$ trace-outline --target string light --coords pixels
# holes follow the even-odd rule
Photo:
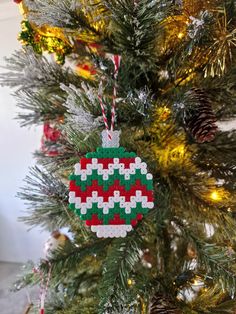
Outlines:
[[[220,195],[218,191],[214,190],[216,191],[211,192],[210,196],[211,200],[217,202],[217,201],[221,201],[222,200],[222,196]]]
[[[134,285],[134,281],[132,279],[128,279],[127,282],[128,286],[130,286]]]
[[[180,39],[182,39],[184,37],[184,33],[183,32],[179,32],[181,33],[178,33],[177,37]]]

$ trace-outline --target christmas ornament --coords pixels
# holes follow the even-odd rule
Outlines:
[[[197,253],[196,249],[193,244],[189,243],[187,247],[187,255],[190,257],[188,258],[195,259],[197,258]]]
[[[41,150],[45,155],[50,157],[57,156],[60,154],[60,148],[57,143],[58,141],[61,137],[61,131],[59,130],[58,129],[55,122],[45,122],[43,128],[43,136],[41,142]]]
[[[91,230],[96,233],[98,237],[124,237],[150,209],[154,207],[153,198],[153,184],[152,175],[148,173],[147,166],[135,153],[127,153],[123,147],[119,147],[119,131],[112,131],[112,138],[110,141],[107,131],[102,131],[103,147],[97,148],[96,152],[87,154],[86,158],[82,158],[79,163],[75,165],[75,173],[70,176],[70,191],[69,196],[70,208],[86,222],[86,225],[91,226]]]
[[[102,97],[99,91],[99,99],[106,128],[102,133],[102,147],[97,148],[96,152],[89,153],[75,165],[75,172],[70,177],[70,190],[69,197],[70,209],[74,211],[80,218],[86,222],[86,225],[91,226],[91,230],[96,233],[98,237],[124,237],[150,209],[154,207],[153,198],[153,184],[152,175],[148,173],[147,166],[135,153],[126,152],[124,147],[119,147],[119,131],[114,131],[116,96],[116,83],[113,89],[111,120],[111,128],[109,129],[108,122]],[[116,80],[120,61],[119,56],[114,56],[113,60],[115,68],[114,76]]]
[[[92,79],[94,79],[97,72],[95,68],[91,63],[87,62],[83,63],[78,63],[75,70],[78,75],[86,79],[94,80]]]
[[[204,91],[196,88],[193,88],[185,94],[186,103],[185,104],[184,119],[187,129],[192,136],[196,141],[198,143],[210,142],[214,139],[218,128],[216,124],[216,118],[213,112],[210,101]]]
[[[19,39],[22,44],[28,46],[32,47],[36,53],[41,54],[44,52],[53,53],[55,56],[56,61],[60,64],[64,64],[65,60],[65,56],[72,52],[72,47],[65,36],[60,29],[55,27],[43,26],[40,28],[33,24],[27,20],[24,20],[21,22],[22,30],[19,35]]]
[[[181,313],[179,309],[175,306],[174,302],[168,296],[157,293],[156,293],[151,300],[149,310],[149,314],[179,314]]]
[[[61,233],[60,231],[56,230],[57,231],[53,231],[47,241],[45,242],[44,247],[44,254],[46,258],[47,259],[51,257],[53,253],[54,252],[61,247],[65,246],[66,242],[70,240],[69,239],[66,235]]]
[[[149,249],[146,249],[141,252],[141,259],[142,265],[146,268],[152,268],[155,262],[154,260],[154,256],[151,253]]]

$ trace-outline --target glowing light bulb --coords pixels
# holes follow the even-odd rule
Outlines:
[[[216,201],[216,202],[221,200],[222,198],[218,192],[217,191],[213,191],[210,196],[211,200]]]
[[[128,286],[132,286],[133,284],[133,280],[132,279],[128,279],[127,282]]]
[[[180,34],[179,32],[177,36],[180,40],[181,39],[184,37],[184,33],[180,32]]]

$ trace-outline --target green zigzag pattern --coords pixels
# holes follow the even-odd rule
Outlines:
[[[103,187],[104,191],[108,191],[109,187],[114,185],[114,180],[119,180],[121,185],[125,187],[126,191],[129,191],[134,184],[135,184],[136,180],[140,180],[143,186],[144,185],[145,185],[148,191],[153,190],[153,181],[151,180],[147,180],[146,175],[147,174],[141,174],[141,170],[140,169],[136,169],[136,173],[134,174],[130,174],[130,178],[129,180],[125,179],[125,175],[123,175],[119,174],[119,170],[118,169],[114,169],[114,174],[109,176],[108,180],[104,180],[102,175],[98,174],[96,169],[92,170],[92,175],[87,175],[87,179],[84,181],[81,180],[81,176],[79,175],[72,174],[69,178],[76,181],[76,186],[80,186],[82,191],[86,191],[87,187],[92,185],[92,181],[96,180],[98,181],[98,185]]]
[[[108,225],[110,220],[114,218],[114,214],[119,214],[121,219],[125,219],[126,224],[131,224],[131,220],[136,219],[137,214],[145,214],[150,210],[146,208],[143,208],[141,202],[137,202],[136,204],[136,208],[132,208],[130,214],[125,213],[125,209],[120,207],[120,203],[118,202],[114,204],[114,208],[110,208],[108,214],[104,214],[101,208],[98,208],[97,203],[93,203],[92,208],[87,210],[87,214],[81,214],[81,213],[80,209],[75,209],[75,204],[71,204],[69,205],[70,209],[74,211],[77,215],[79,215],[82,220],[91,220],[92,218],[92,214],[97,214],[99,219],[103,221],[103,224]]]

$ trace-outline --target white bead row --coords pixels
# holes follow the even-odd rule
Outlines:
[[[92,232],[96,232],[98,238],[103,238],[101,237],[107,238],[111,238],[126,237],[128,231],[129,232],[134,228],[130,225],[97,225],[95,226],[91,226],[91,228]]]

